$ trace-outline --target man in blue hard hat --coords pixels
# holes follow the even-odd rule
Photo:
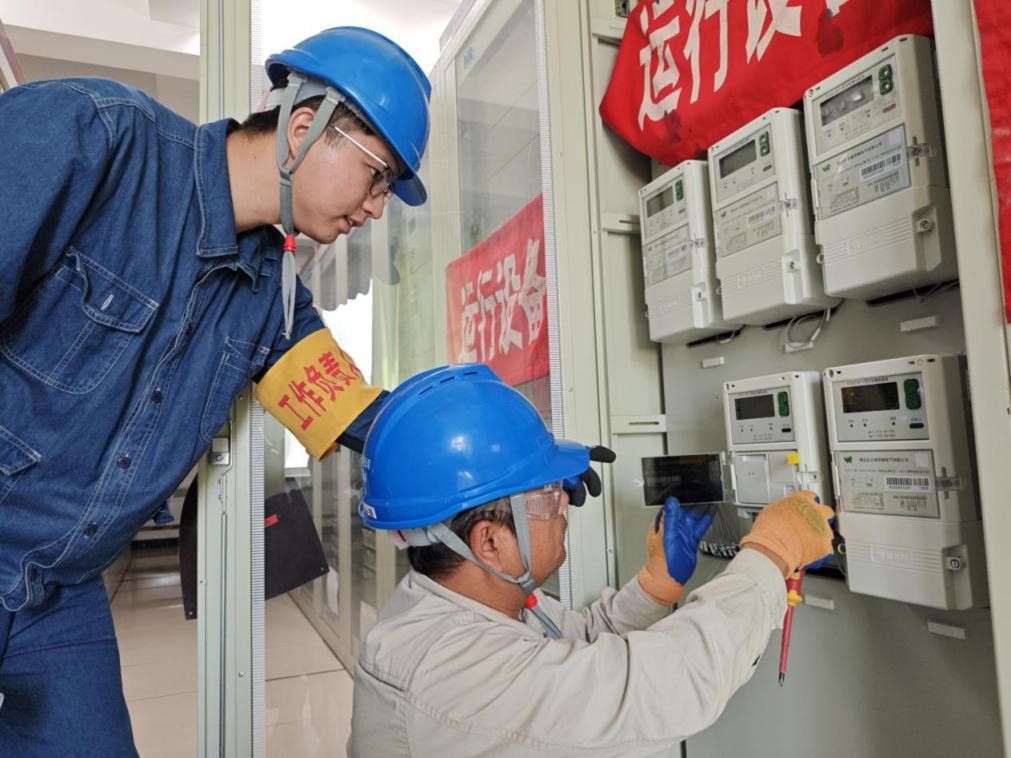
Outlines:
[[[589,448],[552,437],[531,404],[482,365],[444,367],[424,372],[395,389],[369,432],[363,457],[364,488],[359,513],[371,527],[388,530],[407,548],[412,570],[400,583],[362,643],[357,658],[350,755],[394,757],[418,755],[477,756],[651,756],[712,724],[734,692],[749,679],[773,629],[781,624],[786,606],[785,576],[832,554],[831,508],[816,503],[812,493],[799,493],[765,508],[724,573],[689,596],[681,609],[671,613],[695,567],[698,545],[712,518],[668,499],[647,539],[647,562],[635,578],[617,591],[608,589],[589,608],[575,613],[536,590],[563,562],[568,485],[587,468]]]
[[[0,202],[5,214],[0,292],[0,754],[123,756],[136,754],[121,686],[118,652],[101,573],[168,498],[208,445],[242,386],[255,378],[259,400],[319,459],[340,443],[360,450],[368,426],[384,399],[330,336],[293,269],[294,238],[299,231],[323,244],[380,215],[392,195],[416,206],[427,198],[417,170],[429,136],[429,81],[411,57],[391,40],[366,29],[343,27],[324,31],[267,60],[267,73],[275,89],[266,109],[241,124],[227,119],[197,127],[131,87],[101,78],[32,82],[0,95],[0,131],[7,142],[0,156]]]

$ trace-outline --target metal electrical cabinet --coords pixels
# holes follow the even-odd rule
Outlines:
[[[937,289],[925,298],[908,298],[872,306],[856,300],[844,300],[812,349],[784,353],[783,330],[750,327],[724,344],[662,345],[662,367],[649,363],[640,257],[627,278],[617,275],[636,245],[616,246],[621,231],[638,226],[630,196],[650,181],[638,156],[601,124],[596,109],[613,67],[624,23],[611,2],[591,0],[581,5],[579,37],[556,30],[550,38],[579,52],[586,129],[579,136],[570,112],[552,112],[553,134],[566,135],[566,151],[555,164],[556,176],[564,175],[573,194],[582,178],[590,185],[590,243],[595,332],[586,349],[594,349],[602,439],[618,451],[618,462],[607,471],[605,561],[614,561],[616,585],[631,578],[645,559],[644,533],[656,509],[644,505],[639,458],[726,450],[721,388],[727,383],[762,375],[821,371],[832,366],[927,353],[968,353],[969,381],[977,416],[976,437],[984,524],[1011,527],[999,504],[1011,488],[1006,463],[1009,450],[1007,349],[1003,325],[997,321],[1001,300],[989,186],[978,178],[988,176],[977,64],[973,55],[971,2],[934,2],[941,103],[947,132],[974,136],[946,146],[963,291]],[[993,631],[1011,623],[1007,608],[978,608],[962,611],[934,609],[852,593],[840,577],[813,575],[805,583],[807,602],[795,616],[789,679],[782,689],[777,686],[775,650],[762,657],[752,678],[732,699],[725,713],[707,730],[684,743],[688,758],[815,756],[822,758],[906,756],[1003,755],[1001,724],[1011,728],[1011,708],[998,700],[998,682],[1011,687],[1011,672],[997,665],[996,645],[1008,660],[1011,644]],[[702,556],[691,587],[708,581],[727,565],[723,560]],[[1000,604],[993,566],[1007,566],[1004,551],[988,554],[991,603]],[[585,139],[589,170],[583,174],[566,158],[579,150],[573,134]],[[662,382],[661,416],[653,415],[653,397],[640,383]],[[559,266],[572,265],[580,239],[574,235]],[[620,291],[632,281],[640,288],[634,294]],[[774,633],[769,648],[778,647],[779,635]],[[656,166],[652,179],[667,169]]]
[[[824,758],[906,756],[1004,756],[998,684],[1001,637],[994,635],[995,609],[946,610],[858,594],[832,575],[810,575],[805,582],[805,602],[794,618],[789,677],[782,689],[777,685],[776,654],[780,637],[775,633],[751,680],[735,694],[722,716],[706,731],[686,741],[688,758],[813,756]],[[910,297],[874,305],[845,299],[811,350],[785,353],[782,330],[747,328],[730,342],[687,346],[662,345],[668,452],[673,455],[726,449],[719,388],[727,383],[762,374],[820,372],[831,367],[927,354],[968,354],[979,463],[984,522],[987,526],[987,482],[990,488],[990,511],[996,521],[1003,496],[995,485],[1004,478],[1008,451],[1006,347],[991,314],[1000,312],[1000,289],[975,271],[993,271],[995,248],[971,237],[981,229],[992,230],[992,222],[960,217],[956,202],[954,225],[964,233],[957,246],[962,291],[936,289],[926,297]],[[962,184],[972,192],[990,192],[966,147],[965,130],[972,130],[972,143],[987,144],[980,122],[979,85],[972,49],[970,2],[934,2],[941,98],[947,133],[963,137],[947,143],[949,168],[962,161],[976,174]],[[727,566],[723,560],[702,556],[691,588],[708,581]],[[1000,367],[974,373],[973,364],[985,363],[995,354]],[[990,554],[991,602],[999,602]],[[999,432],[1004,441],[985,446],[980,440]],[[958,192],[958,175],[951,176],[953,199]],[[974,91],[976,102],[962,102]],[[789,728],[768,729],[778,722]]]

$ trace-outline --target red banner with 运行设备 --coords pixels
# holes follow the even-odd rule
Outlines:
[[[702,156],[708,147],[772,108],[792,106],[800,101],[808,88],[880,45],[901,34],[932,35],[931,0],[642,0],[630,14],[611,80],[600,106],[602,120],[635,148],[667,165]]]
[[[1007,10],[1006,0],[975,0],[974,5],[980,38],[982,70],[989,113],[993,167],[995,177],[1005,314],[1006,321],[1011,324],[1011,27],[1006,24]]]
[[[447,341],[450,361],[455,363],[478,362],[486,363],[506,382],[513,386],[548,375],[549,368],[543,213],[542,198],[538,195],[479,244],[446,267],[447,321]]]

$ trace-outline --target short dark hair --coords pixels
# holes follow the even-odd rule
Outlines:
[[[444,577],[456,570],[466,559],[442,543],[421,547],[410,546],[407,550],[407,556],[412,568],[416,571],[431,578]],[[469,544],[471,530],[479,521],[490,521],[496,524],[503,524],[515,535],[515,527],[508,498],[501,498],[489,503],[461,512],[450,521],[449,528],[465,542]]]
[[[274,133],[278,128],[280,105],[268,110],[250,114],[240,125],[238,129],[250,136]],[[342,102],[337,105],[330,117],[328,123],[345,131],[358,130],[369,136],[375,135],[371,127],[354,113],[348,105]],[[308,107],[317,112],[325,96],[318,95],[298,102],[293,106],[292,110],[303,107]],[[281,89],[287,86],[286,80],[282,80],[273,90]],[[324,133],[326,139],[333,139],[337,136],[328,132]]]

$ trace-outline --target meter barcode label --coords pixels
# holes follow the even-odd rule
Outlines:
[[[927,477],[908,477],[886,476],[884,478],[885,489],[895,491],[912,491],[927,492],[931,491],[931,480]]]
[[[909,162],[906,158],[907,145],[904,126],[900,125],[817,164],[814,168],[818,202],[818,218],[824,219],[834,216],[904,189],[910,186]]]
[[[778,202],[748,216],[747,220],[748,226],[754,226],[762,223],[776,215],[779,211]]]
[[[782,216],[780,209],[778,183],[774,182],[718,211],[715,215],[715,222],[718,257],[725,257],[775,237],[782,233]]]
[[[872,177],[889,170],[902,163],[903,159],[902,153],[898,152],[884,159],[863,167],[860,170],[862,180],[866,180]]]

